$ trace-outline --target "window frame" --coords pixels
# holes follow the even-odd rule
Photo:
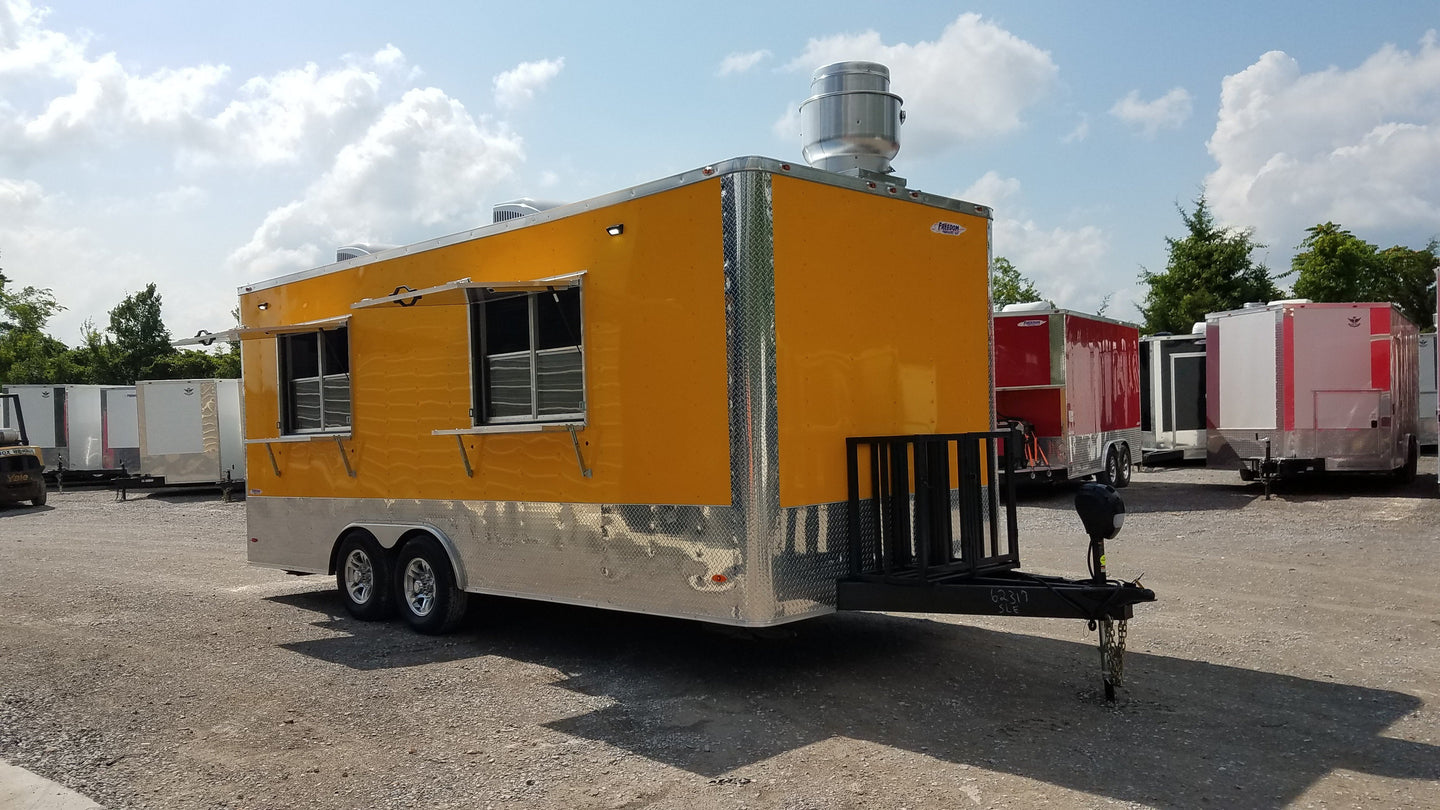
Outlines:
[[[536,290],[472,288],[468,290],[467,311],[469,331],[471,399],[470,416],[471,431],[543,429],[547,426],[584,426],[588,418],[588,379],[586,358],[584,285],[576,278],[566,285],[554,285]],[[530,414],[488,417],[491,405],[489,376],[486,371],[487,361],[493,357],[513,357],[526,355],[529,359]],[[539,357],[553,355],[576,354],[580,374],[579,410],[556,414],[540,414]],[[486,354],[486,307],[490,302],[524,296],[526,300],[528,349],[492,355]],[[539,348],[540,319],[537,303],[540,296],[557,296],[574,290],[579,323],[574,325],[574,344],[559,347]]]
[[[276,335],[279,436],[346,436],[351,434],[353,423],[353,353],[348,322],[340,325],[303,330],[288,330]],[[319,427],[297,427],[296,404],[293,389],[295,382],[313,380],[318,383],[319,411]],[[291,374],[292,359],[291,340],[310,335],[315,335],[315,365],[316,375],[300,377]],[[326,381],[340,377],[344,377],[347,403],[344,424],[326,426]],[[345,369],[343,373],[327,373],[327,334],[331,340],[342,332],[345,341],[344,352]]]

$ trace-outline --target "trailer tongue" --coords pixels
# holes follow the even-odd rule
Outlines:
[[[996,440],[1018,441],[1013,431],[850,438],[847,442],[849,573],[837,583],[836,609],[930,613],[1001,615],[1082,619],[1099,632],[1105,697],[1112,701],[1122,680],[1126,625],[1136,603],[1155,601],[1155,593],[1135,583],[1107,578],[1104,541],[1118,535],[1124,517],[1124,502],[1108,484],[1083,484],[1075,503],[1090,538],[1088,553],[1090,577],[1076,580],[1021,572],[1011,454],[996,452]],[[997,462],[1003,459],[1000,493],[994,497]]]

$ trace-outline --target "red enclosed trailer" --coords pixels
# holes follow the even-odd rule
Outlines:
[[[1210,465],[1237,467],[1245,480],[1330,471],[1361,472],[1394,472],[1406,480],[1414,477],[1418,453],[1418,329],[1392,303],[1314,303],[1300,298],[1207,315],[1207,431]]]
[[[995,402],[999,427],[1016,426],[1022,431],[1021,447],[1007,448],[1017,473],[1035,479],[1064,480],[1094,475],[1099,480],[1121,488],[1129,483],[1132,459],[1141,447],[1139,327],[1107,318],[1052,308],[1044,304],[1013,304],[994,315]]]

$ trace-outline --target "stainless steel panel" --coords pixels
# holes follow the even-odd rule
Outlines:
[[[65,463],[67,469],[82,471],[97,471],[105,469],[103,453],[103,425],[101,395],[102,385],[70,385],[66,388],[65,429],[68,451]]]
[[[218,420],[220,453],[219,458],[219,470],[220,480],[244,480],[246,476],[244,437],[243,392],[240,379],[216,379],[216,411]]]
[[[1272,458],[1324,459],[1326,471],[1383,472],[1393,470],[1404,462],[1404,448],[1397,446],[1390,428],[1350,430],[1307,430],[1244,431],[1222,430],[1210,432],[1210,450],[1213,466],[1242,467],[1242,459],[1259,459],[1265,457],[1265,439],[1270,439]]]

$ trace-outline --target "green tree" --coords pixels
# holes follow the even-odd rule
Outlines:
[[[1307,229],[1307,236],[1298,247],[1299,251],[1292,260],[1289,275],[1295,276],[1294,295],[1322,302],[1373,301],[1378,290],[1377,285],[1381,274],[1376,246],[1365,241],[1331,221]]]
[[[1440,261],[1440,245],[1433,239],[1421,251],[1395,246],[1382,250],[1331,221],[1309,228],[1291,265],[1290,275],[1296,276],[1294,288],[1296,295],[1322,302],[1391,302],[1397,304],[1405,315],[1422,328],[1428,329],[1434,324],[1435,306],[1433,286]]]
[[[1165,271],[1157,273],[1141,268],[1141,281],[1149,286],[1140,309],[1146,332],[1188,332],[1194,323],[1203,319],[1207,313],[1239,308],[1246,302],[1271,300],[1280,297],[1280,292],[1266,267],[1252,260],[1253,251],[1264,246],[1253,239],[1253,229],[1222,228],[1217,225],[1202,191],[1191,214],[1176,205],[1188,232],[1183,238],[1166,237],[1170,257]]]
[[[1005,257],[996,257],[993,262],[991,276],[991,290],[992,304],[997,310],[1008,304],[1033,302],[1042,300],[1041,296],[1031,280],[1026,277]]]
[[[68,351],[65,345],[44,333],[43,329],[53,314],[64,309],[55,299],[51,290],[29,286],[16,290],[10,289],[11,281],[0,271],[0,384],[51,383],[64,381],[65,365],[62,361]]]
[[[108,332],[114,336],[114,343],[119,355],[118,363],[124,385],[149,376],[150,367],[158,361],[175,353],[175,348],[171,346],[171,336],[163,321],[161,313],[162,302],[154,283],[150,283],[142,291],[129,295],[110,311]]]
[[[1395,302],[1407,316],[1423,330],[1435,328],[1436,302],[1436,289],[1435,282],[1440,264],[1440,242],[1432,238],[1424,249],[1414,250],[1400,246],[1395,246],[1381,251],[1378,255],[1384,277],[1390,288],[1381,299]]]

